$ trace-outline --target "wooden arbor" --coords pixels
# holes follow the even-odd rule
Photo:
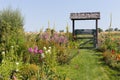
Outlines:
[[[70,16],[71,21],[72,19],[72,24],[73,32],[72,30],[73,37],[73,39],[76,34],[74,33],[76,33],[75,30],[76,32],[75,27],[75,20],[95,20],[96,22],[96,29],[95,30],[91,29],[93,30],[87,30],[86,28],[86,30],[80,29],[82,30],[77,30],[77,33],[81,33],[84,34],[85,33],[89,33],[87,34],[93,33],[93,31],[95,32],[94,35],[95,33],[94,40],[95,38],[94,43],[94,47],[97,47],[98,41],[98,19],[100,19],[100,12],[87,12],[83,13],[71,13]],[[81,32],[81,31],[82,31],[83,32]]]

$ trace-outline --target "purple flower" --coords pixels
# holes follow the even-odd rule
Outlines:
[[[41,50],[37,51],[41,54],[43,53],[43,50]]]
[[[46,32],[42,34],[41,39],[45,40],[49,40],[50,38],[50,34]]]
[[[64,43],[65,37],[64,36],[60,36],[59,39],[59,43]]]
[[[30,50],[28,51],[32,53],[33,51],[33,49],[32,48],[27,49]]]
[[[34,53],[38,53],[38,48],[37,45],[34,49]]]

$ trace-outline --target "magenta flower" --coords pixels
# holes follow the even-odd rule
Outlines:
[[[38,53],[38,48],[37,45],[34,49],[34,53]]]
[[[41,50],[37,51],[41,54],[43,53],[43,50]]]
[[[27,49],[30,50],[28,51],[32,53],[33,51],[33,49],[32,48]]]

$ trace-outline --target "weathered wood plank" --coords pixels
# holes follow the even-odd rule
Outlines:
[[[73,20],[91,20],[100,19],[100,12],[87,12],[83,13],[71,13],[70,15],[70,19]]]
[[[75,39],[94,39],[94,37],[78,37]]]

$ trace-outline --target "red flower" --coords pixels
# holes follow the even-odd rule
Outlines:
[[[115,54],[115,50],[110,51],[113,53],[111,54]]]

